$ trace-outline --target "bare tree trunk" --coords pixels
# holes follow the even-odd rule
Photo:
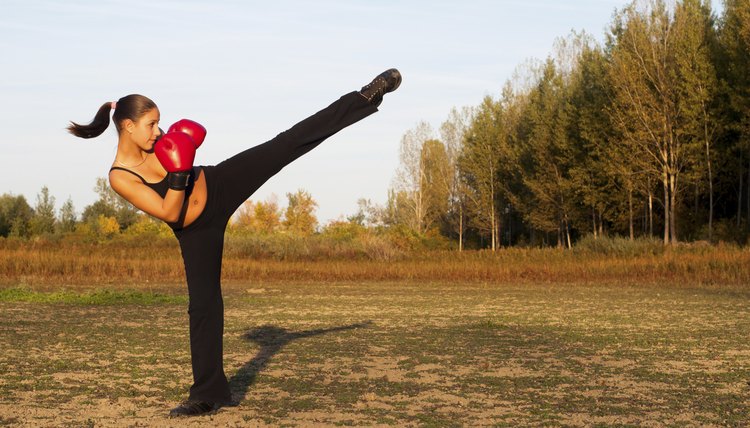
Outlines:
[[[670,224],[671,244],[677,244],[676,214],[676,178],[673,173],[670,177]]]
[[[494,203],[493,201],[491,208],[491,246],[493,253],[496,249],[496,242],[497,228],[495,210]]]
[[[633,194],[632,188],[628,188],[628,195],[629,217],[629,232],[630,240],[633,241],[634,239],[634,228],[633,211],[632,192]]]
[[[664,187],[664,245],[669,245],[669,226],[671,222],[669,220],[670,211],[669,204],[669,182],[667,178],[667,173],[665,170],[662,174],[662,184]]]
[[[713,241],[712,235],[714,204],[713,182],[712,171],[712,166],[709,147],[709,142],[707,133],[706,129],[706,149],[707,163],[708,173],[709,195],[709,237],[708,235],[709,243]]]
[[[744,173],[741,169],[741,164],[740,162],[739,185],[737,205],[737,218],[736,222],[737,224],[737,228],[739,228],[741,223],[742,213],[742,202]],[[740,159],[742,156],[742,151],[740,151]]]
[[[498,249],[503,246],[502,245],[502,217],[497,214],[497,211],[496,213],[495,219],[496,227],[496,233],[495,231],[496,237],[495,239],[496,243],[495,245],[497,250]]]
[[[508,229],[508,247],[512,246],[512,235],[513,231],[512,226],[512,208],[509,208],[508,211],[507,227]]]
[[[498,229],[495,197],[496,199],[495,184],[494,179],[490,181],[490,202],[489,200],[491,216],[492,238],[492,251],[494,252],[497,248],[497,231]],[[491,163],[489,169],[491,177],[495,174],[495,165]]]
[[[693,217],[697,219],[699,212],[699,203],[700,189],[698,184],[696,183],[694,187],[694,210]]]
[[[459,202],[459,252],[463,252],[463,204]]]
[[[648,195],[648,211],[649,233],[649,237],[653,237],[653,195],[650,187],[649,186]]]
[[[593,235],[595,239],[598,239],[597,228],[596,210],[594,209],[596,208],[592,207],[592,215],[593,231]]]
[[[498,205],[495,210],[496,234],[496,248],[498,249],[502,247],[502,243],[503,225],[504,225],[502,213],[503,213],[502,206],[502,201]]]
[[[424,220],[423,205],[423,184],[424,180],[420,179],[419,189],[415,191],[414,196],[414,211],[413,230],[416,230],[419,234],[423,233]]]
[[[499,249],[503,247],[503,224],[504,226],[503,220],[502,211],[500,212],[502,213],[497,216],[497,248]]]
[[[600,210],[599,215],[599,236],[603,236],[603,214]]]

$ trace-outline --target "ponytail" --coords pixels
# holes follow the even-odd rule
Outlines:
[[[108,102],[102,105],[97,112],[93,120],[88,125],[82,125],[71,121],[71,124],[66,128],[70,133],[78,137],[87,139],[96,137],[102,134],[108,127],[110,123],[109,114],[113,104]]]
[[[85,138],[93,138],[102,134],[108,127],[110,123],[109,113],[113,108],[115,113],[111,116],[119,134],[122,122],[129,119],[135,122],[149,111],[157,107],[155,103],[147,97],[136,94],[132,94],[119,99],[116,103],[107,102],[100,107],[91,123],[83,125],[73,122],[66,128],[70,133],[78,137]]]

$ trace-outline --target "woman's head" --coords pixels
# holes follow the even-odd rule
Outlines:
[[[158,109],[155,103],[147,97],[137,94],[132,94],[119,99],[116,103],[108,102],[102,105],[97,112],[93,120],[88,125],[83,125],[72,122],[67,128],[70,133],[82,138],[93,138],[99,136],[108,128],[110,121],[109,117],[110,111],[114,108],[112,119],[119,134],[125,131],[143,133],[142,126],[139,129],[139,124],[146,126],[142,123],[146,118],[150,122],[155,116],[158,130]]]

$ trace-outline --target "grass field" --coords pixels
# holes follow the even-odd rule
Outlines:
[[[596,284],[539,281],[520,284],[473,281],[289,282],[245,283],[236,280],[225,284],[225,367],[239,405],[202,418],[171,420],[164,415],[185,396],[190,383],[186,304],[181,285],[152,286],[162,295],[127,285],[93,292],[90,288],[51,293],[29,288],[6,288],[0,296],[0,426],[305,426],[316,425],[451,426],[748,426],[750,415],[750,286],[707,284],[646,285],[623,276],[622,280]]]

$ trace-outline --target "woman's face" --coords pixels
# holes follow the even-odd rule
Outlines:
[[[160,113],[158,108],[153,108],[147,112],[135,122],[133,122],[133,126],[128,129],[131,138],[139,147],[145,151],[149,151],[153,149],[153,146],[156,140],[161,134],[161,132],[158,126],[160,118]]]

